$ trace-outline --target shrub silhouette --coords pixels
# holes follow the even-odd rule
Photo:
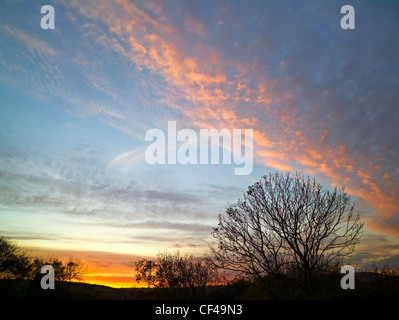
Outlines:
[[[148,286],[163,289],[173,293],[174,298],[180,297],[185,298],[196,298],[204,295],[206,286],[216,282],[218,278],[217,271],[208,259],[204,258],[197,258],[192,255],[182,255],[178,252],[172,253],[166,251],[157,254],[156,258],[153,260],[142,259],[135,263],[135,273],[137,282],[145,282]]]

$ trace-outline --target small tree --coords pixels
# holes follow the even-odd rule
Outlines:
[[[182,256],[179,252],[171,253],[166,251],[158,254],[154,260],[141,259],[135,263],[135,273],[137,282],[145,282],[148,286],[158,288],[167,288],[172,289],[176,298],[179,288],[185,297],[196,297],[198,289],[202,290],[208,285],[216,281],[217,277],[217,271],[214,265],[210,263],[208,259],[202,258],[196,258],[191,255],[186,255]]]
[[[71,257],[64,263],[65,269],[65,274],[66,280],[70,282],[73,280],[81,281],[83,278],[84,273],[85,275],[85,269],[84,265],[82,261],[76,258],[72,257]]]
[[[51,265],[54,269],[54,275],[56,281],[66,281],[70,282],[73,280],[81,281],[85,272],[85,267],[83,263],[79,259],[71,257],[67,261],[63,261],[57,257],[36,257],[32,263],[32,278],[40,278],[43,276],[40,271],[44,265]]]
[[[213,235],[217,241],[217,246],[211,248],[218,266],[225,269],[236,271],[248,276],[254,277],[262,281],[268,276],[280,277],[294,270],[302,275],[306,291],[312,289],[314,275],[324,270],[334,262],[343,257],[351,255],[362,234],[363,223],[359,223],[359,216],[353,216],[354,206],[350,201],[350,196],[344,192],[344,188],[331,191],[325,189],[313,179],[305,178],[298,174],[293,175],[289,173],[277,173],[264,176],[260,181],[249,187],[242,199],[227,208],[225,214],[219,215],[219,226],[213,230]]]

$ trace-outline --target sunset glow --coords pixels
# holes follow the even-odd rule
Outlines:
[[[228,205],[237,201],[251,184],[269,171],[297,171],[313,177],[328,188],[345,186],[345,191],[351,194],[365,227],[364,235],[351,262],[360,266],[372,263],[399,266],[399,106],[399,39],[399,4],[394,1],[350,1],[356,9],[356,30],[343,30],[340,26],[340,9],[346,1],[196,1],[62,0],[54,2],[56,28],[44,30],[40,27],[42,1],[5,1],[0,6],[0,235],[9,237],[37,255],[76,256],[88,266],[85,282],[120,287],[138,287],[133,274],[134,261],[146,257],[154,257],[160,250],[178,250],[198,255],[208,254],[212,228],[217,226],[218,216]],[[234,175],[236,163],[226,164],[148,164],[144,155],[151,142],[145,140],[146,131],[155,128],[168,132],[168,122],[176,121],[177,131],[187,128],[199,133],[201,129],[250,129],[253,134],[253,168],[248,175]]]

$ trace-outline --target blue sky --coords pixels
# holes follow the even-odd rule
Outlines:
[[[142,256],[153,256],[160,249],[178,249],[199,254],[207,252],[211,229],[217,225],[217,215],[239,198],[249,185],[268,172],[278,170],[290,170],[313,176],[327,187],[346,185],[365,224],[366,232],[359,247],[358,262],[398,262],[399,222],[398,120],[399,22],[399,6],[396,1],[230,1],[49,1],[55,9],[55,30],[41,30],[41,1],[5,1],[0,6],[0,232],[36,250],[71,250],[85,258],[98,252],[118,255]],[[177,121],[177,129],[254,129],[254,169],[249,176],[234,176],[234,165],[148,165],[143,157],[149,143],[143,139],[150,128],[160,128],[166,132],[168,121]],[[356,30],[342,30],[340,9],[346,3],[355,7]]]

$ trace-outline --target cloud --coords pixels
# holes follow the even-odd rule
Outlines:
[[[20,29],[13,26],[7,25],[0,25],[0,28],[7,32],[8,36],[21,42],[26,46],[30,54],[35,55],[39,55],[43,57],[56,55],[57,53],[48,43],[40,39],[36,36],[32,36],[32,34],[29,34]]]
[[[213,226],[197,223],[192,223],[182,222],[167,220],[146,220],[139,222],[135,222],[124,224],[112,224],[113,227],[145,230],[158,229],[162,229],[164,233],[166,230],[170,230],[187,233],[193,235],[193,233],[197,234],[201,233],[203,235],[208,235],[212,229]]]
[[[198,203],[202,201],[192,194],[173,191],[162,191],[152,190],[148,190],[144,192],[144,195],[147,200],[154,201],[165,201],[178,203],[183,204],[188,202],[189,203]]]
[[[369,229],[375,232],[382,233],[392,234],[398,236],[399,236],[399,212],[396,212],[395,214],[389,217],[385,217],[381,216],[371,218],[367,225]]]
[[[399,172],[397,168],[398,148],[396,130],[398,115],[398,66],[395,55],[398,51],[396,5],[388,2],[386,6],[370,5],[358,10],[359,28],[350,34],[339,29],[339,6],[335,3],[298,4],[294,1],[282,4],[277,2],[232,3],[212,2],[185,3],[177,7],[158,2],[104,1],[65,1],[59,2],[77,18],[71,23],[76,32],[69,42],[44,42],[21,27],[10,26],[2,31],[9,37],[15,36],[19,45],[28,49],[12,59],[5,52],[0,57],[3,74],[0,81],[25,89],[41,101],[53,95],[62,108],[75,116],[99,119],[114,128],[138,139],[143,138],[145,130],[154,126],[165,127],[168,120],[177,120],[182,128],[253,128],[255,160],[263,169],[299,170],[333,186],[345,185],[366,211],[367,227],[378,232],[397,234],[396,218],[399,211]],[[192,191],[171,183],[163,185],[156,173],[139,183],[136,177],[130,181],[120,173],[130,172],[142,164],[143,148],[128,148],[119,150],[105,161],[102,155],[89,156],[90,150],[60,159],[54,154],[35,161],[15,153],[8,161],[20,160],[2,171],[4,179],[2,199],[6,205],[28,205],[61,210],[67,215],[100,217],[108,222],[116,218],[128,223],[137,217],[181,217],[187,212],[191,219],[201,210],[195,207],[205,202]],[[200,194],[210,197],[210,188]],[[38,56],[33,64],[31,54]]]
[[[10,232],[5,229],[1,230],[0,231],[1,236],[9,237],[9,238],[18,242],[18,241],[31,240],[37,240],[52,241],[57,239],[58,238],[56,234],[50,234],[44,235],[46,234],[41,234],[25,232]]]
[[[140,176],[136,170],[124,171],[119,168],[109,167],[103,157],[101,148],[91,145],[81,144],[69,149],[57,149],[50,145],[45,146],[29,143],[29,137],[26,142],[30,145],[29,151],[24,149],[22,145],[11,145],[7,138],[0,146],[1,150],[8,150],[0,158],[0,202],[5,221],[9,228],[8,233],[35,242],[46,242],[50,240],[73,242],[77,240],[92,242],[92,233],[104,232],[112,234],[119,234],[117,229],[123,228],[128,233],[134,233],[137,241],[149,231],[157,229],[157,234],[176,243],[179,234],[188,236],[190,244],[194,243],[195,235],[204,244],[204,239],[210,235],[210,226],[215,222],[210,218],[212,212],[205,213],[205,207],[219,200],[212,196],[213,189],[201,186],[191,190],[164,180],[162,176],[156,175],[156,179],[152,179],[145,172]],[[23,235],[19,235],[18,227],[22,218],[32,222]],[[154,241],[146,240],[146,243],[156,244],[157,238],[154,234]],[[75,230],[83,229],[88,232],[75,234]],[[205,194],[209,200],[205,203],[201,197]],[[52,230],[52,234],[47,234],[48,230]],[[49,221],[43,226],[42,221]]]
[[[255,160],[271,168],[282,170],[298,169],[324,180],[333,185],[345,184],[352,193],[368,201],[380,216],[390,217],[398,213],[398,174],[395,168],[397,145],[393,136],[395,119],[399,117],[396,105],[398,98],[396,73],[399,66],[392,64],[392,53],[397,51],[392,31],[380,23],[362,28],[353,33],[343,33],[336,21],[339,17],[336,4],[319,4],[311,7],[304,5],[291,7],[268,3],[267,7],[257,3],[243,11],[241,3],[225,5],[215,4],[215,11],[224,12],[215,19],[189,7],[183,7],[181,17],[172,20],[172,12],[161,3],[144,5],[126,1],[106,3],[92,7],[89,3],[79,7],[80,13],[90,19],[99,19],[108,31],[100,34],[105,46],[129,60],[139,69],[158,77],[156,87],[164,93],[157,98],[178,113],[185,126],[206,127],[254,128]],[[372,6],[360,13],[373,21],[382,21],[382,9]],[[159,123],[166,117],[162,112],[151,121]],[[384,30],[378,38],[368,36],[377,30]],[[398,24],[390,14],[387,18],[393,26]],[[152,77],[144,86],[154,85]],[[300,10],[303,21],[297,17]],[[208,30],[218,30],[212,35]]]
[[[144,156],[145,152],[144,146],[143,147],[135,149],[135,150],[122,153],[116,156],[108,165],[109,168],[120,166],[127,169],[134,167],[135,165],[144,161],[145,160]]]

